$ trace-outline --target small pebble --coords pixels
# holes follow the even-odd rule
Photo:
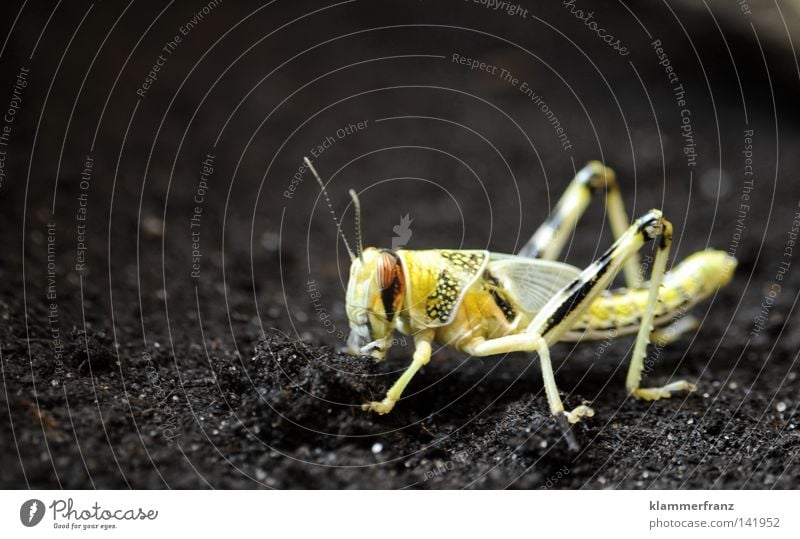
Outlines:
[[[161,237],[163,233],[164,227],[164,223],[159,217],[153,216],[145,216],[142,221],[142,227],[144,231],[148,234],[155,237]]]
[[[373,454],[377,455],[382,452],[383,448],[382,444],[378,442],[377,442],[372,445],[372,446],[371,450]]]
[[[778,402],[776,405],[776,410],[779,412],[784,412],[787,408],[787,407],[786,403],[782,402]]]
[[[277,233],[271,232],[266,232],[261,235],[260,241],[261,245],[268,251],[277,251],[280,245],[280,237]]]

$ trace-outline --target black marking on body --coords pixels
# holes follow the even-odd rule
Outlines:
[[[568,297],[561,303],[553,314],[548,320],[541,333],[542,336],[546,335],[550,330],[557,326],[577,308],[585,299],[594,288],[597,283],[608,270],[610,266],[612,249],[608,249],[594,264],[598,267],[588,280],[577,279],[570,284],[567,289]]]
[[[516,312],[512,305],[508,300],[506,295],[503,291],[500,283],[497,278],[488,271],[485,271],[483,275],[484,283],[483,288],[489,292],[498,308],[501,310],[507,321],[512,322],[516,317]]]
[[[551,234],[551,238],[557,234],[563,223],[564,217],[556,207],[556,210],[548,216],[542,226],[552,231]],[[545,246],[542,246],[534,244],[529,249],[528,257],[537,259],[541,257]]]
[[[387,288],[381,291],[381,297],[387,320],[391,322],[396,314],[395,312],[394,303],[397,295],[400,289],[401,283],[396,272],[391,285]]]
[[[548,216],[540,227],[552,230],[551,237],[557,234],[561,226],[562,226],[564,217],[557,206],[554,211]],[[545,246],[541,246],[531,241],[528,242],[520,251],[518,255],[536,259],[541,258]]]
[[[367,316],[365,324],[367,328],[367,331],[370,336],[370,338],[373,334],[373,329],[371,321],[369,319]]]

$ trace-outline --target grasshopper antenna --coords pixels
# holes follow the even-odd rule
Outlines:
[[[349,193],[353,201],[355,209],[356,244],[357,254],[360,260],[363,250],[361,219],[361,208],[359,199],[356,193],[353,189],[349,189]]]
[[[326,189],[324,183],[308,158],[304,156],[304,161],[306,165],[310,170],[317,181],[328,205],[332,218],[337,226],[337,230],[344,243],[351,260],[351,261],[355,260],[356,256],[351,248],[349,243],[341,227],[341,223],[336,214]],[[361,253],[359,251],[359,259]],[[357,210],[358,213],[358,206],[356,206]]]

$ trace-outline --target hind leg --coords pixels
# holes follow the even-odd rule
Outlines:
[[[558,258],[567,240],[574,230],[593,196],[605,193],[605,203],[608,217],[615,240],[619,239],[628,229],[630,222],[613,170],[596,161],[591,161],[578,172],[558,202],[550,215],[518,253],[522,256],[552,260]],[[631,253],[624,265],[624,275],[627,288],[636,288],[641,286],[640,263],[638,253]]]
[[[653,321],[655,304],[664,275],[664,269],[671,241],[672,227],[659,210],[651,210],[632,225],[602,256],[583,271],[577,279],[557,292],[539,311],[524,332],[494,339],[476,341],[464,347],[464,351],[474,355],[483,356],[518,351],[539,352],[545,390],[552,413],[573,422],[594,414],[589,407],[581,406],[569,412],[565,412],[554,378],[548,346],[556,342],[574,326],[576,320],[584,314],[592,302],[613,280],[627,260],[636,253],[649,241],[659,238],[660,245],[651,281],[647,306],[642,317],[630,373],[635,371],[634,365],[638,366],[639,379]],[[641,390],[640,398],[646,398],[647,390]],[[634,390],[639,391],[637,378]]]

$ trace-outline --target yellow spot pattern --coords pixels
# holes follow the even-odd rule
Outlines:
[[[436,287],[426,300],[426,313],[431,319],[444,323],[450,319],[465,286],[471,282],[483,266],[486,258],[485,252],[473,252],[449,251],[443,250],[439,253],[441,257],[443,267],[437,279]]]

